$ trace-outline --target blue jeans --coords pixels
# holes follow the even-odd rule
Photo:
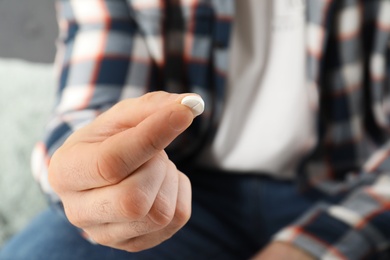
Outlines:
[[[53,209],[49,209],[37,216],[25,230],[13,237],[0,252],[0,260],[44,260],[113,259],[117,260],[130,259],[247,259],[263,248],[269,241],[273,234],[290,223],[316,202],[319,198],[299,193],[294,182],[284,181],[278,181],[267,177],[256,175],[239,175],[204,172],[200,174],[189,174],[193,187],[193,208],[191,218],[184,228],[167,241],[151,249],[136,253],[130,253],[103,246],[90,244],[80,236],[78,230],[73,226],[60,214]]]

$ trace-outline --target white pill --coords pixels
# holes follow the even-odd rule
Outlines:
[[[205,104],[203,100],[200,96],[186,96],[186,97],[182,99],[181,104],[182,104],[190,108],[191,108],[192,111],[195,117],[203,113]]]

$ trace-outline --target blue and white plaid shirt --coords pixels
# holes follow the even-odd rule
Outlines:
[[[321,259],[375,259],[381,256],[390,259],[390,144],[389,140],[390,120],[390,0],[307,0],[307,84],[319,97],[319,107],[315,108],[318,115],[318,148],[302,162],[299,171],[299,181],[304,192],[316,190],[335,197],[342,195],[347,198],[338,204],[319,204],[289,226],[276,234],[275,239],[292,243]],[[59,83],[57,105],[43,141],[36,146],[32,160],[34,176],[53,203],[58,203],[59,199],[49,185],[47,168],[51,156],[72,132],[90,122],[103,111],[124,98],[136,97],[150,91],[161,90],[172,92],[195,92],[200,94],[208,105],[204,114],[176,141],[169,148],[169,152],[174,161],[179,163],[197,155],[204,144],[211,140],[219,121],[224,101],[224,90],[227,73],[231,27],[234,20],[234,0],[58,0],[59,32],[57,63]]]

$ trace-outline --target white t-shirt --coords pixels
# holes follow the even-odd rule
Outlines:
[[[232,35],[229,74],[227,89],[226,105],[219,128],[214,141],[204,152],[201,156],[201,163],[208,162],[206,165],[228,170],[237,170],[243,172],[266,172],[280,178],[291,178],[300,159],[314,146],[316,139],[314,128],[314,118],[313,105],[306,82],[305,65],[305,0],[236,0],[236,13]]]

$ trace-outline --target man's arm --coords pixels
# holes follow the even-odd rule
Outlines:
[[[52,189],[48,181],[48,165],[52,155],[73,132],[91,122],[100,114],[118,102],[125,96],[141,96],[147,90],[142,86],[143,81],[142,74],[147,75],[148,63],[147,51],[142,41],[137,25],[131,17],[128,5],[125,0],[109,1],[81,1],[57,0],[57,11],[59,30],[59,35],[57,43],[57,55],[55,64],[58,81],[57,98],[57,103],[51,119],[47,125],[43,141],[37,144],[34,150],[32,158],[32,167],[34,176],[49,199],[54,203],[60,202],[58,196]],[[145,71],[139,71],[136,78],[138,83],[131,81],[129,75],[140,62]]]

